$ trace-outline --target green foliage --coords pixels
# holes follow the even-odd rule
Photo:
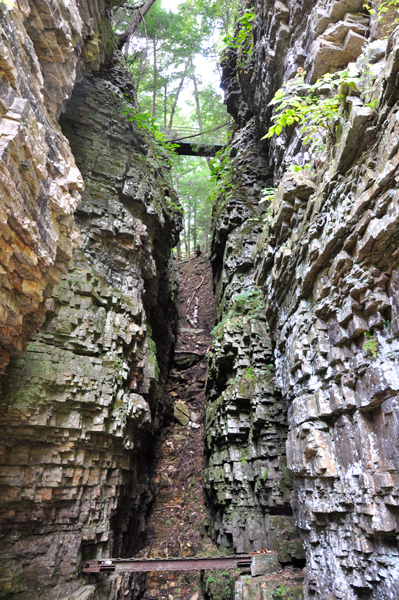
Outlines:
[[[239,294],[235,294],[232,298],[233,304],[232,308],[236,311],[240,313],[244,311],[247,312],[255,310],[256,312],[264,310],[265,306],[261,290],[257,289],[250,289],[252,290],[247,290]]]
[[[181,212],[179,213],[184,214],[184,212],[183,208],[179,205],[175,203],[169,198],[166,201],[167,206],[171,209],[171,210]]]
[[[190,3],[204,21],[209,23],[222,32],[222,35],[226,36],[230,33],[234,25],[234,22],[237,16],[238,9],[240,5],[240,0],[190,0]]]
[[[356,89],[360,82],[359,78],[351,77],[346,69],[333,74],[325,74],[312,85],[304,82],[305,74],[304,70],[298,70],[298,76],[284,84],[282,88],[277,91],[269,106],[276,106],[276,113],[272,118],[273,123],[263,139],[272,137],[274,135],[280,135],[285,128],[295,124],[301,126],[300,132],[304,139],[305,144],[316,144],[319,133],[328,133],[331,139],[335,139],[335,121],[342,111],[344,101],[346,97],[345,90]]]
[[[0,0],[0,4],[5,4],[7,6],[13,7],[14,5],[14,1],[16,0]]]
[[[211,174],[210,181],[214,183],[214,187],[208,198],[208,203],[216,208],[214,219],[218,215],[232,197],[234,184],[233,179],[233,162],[230,157],[230,146],[227,146],[216,153],[214,158],[210,162]]]
[[[376,0],[375,4],[375,8],[372,7],[372,3],[370,1],[366,1],[363,5],[368,11],[372,15],[376,15],[376,20],[380,23],[384,23],[388,14],[391,13],[396,12],[396,16],[389,25],[389,29],[387,33],[390,33],[393,29],[399,22],[399,0]]]
[[[266,202],[270,203],[263,215],[259,215],[259,217],[255,217],[254,220],[258,218],[262,219],[265,222],[270,213],[270,206],[274,199],[277,189],[278,188],[265,188],[261,193],[261,199],[258,204],[261,204]]]
[[[262,312],[265,308],[265,304],[261,290],[257,289],[250,290],[247,290],[239,294],[235,294],[232,298],[232,304],[230,308],[219,324],[214,327],[212,331],[212,336],[217,337],[221,335],[228,320],[236,318],[244,318],[247,320],[251,320],[260,316]]]
[[[180,95],[187,86],[193,86],[193,75],[196,79],[199,95],[208,97],[199,99],[203,109],[209,107],[211,111],[217,104],[217,109],[213,111],[211,120],[223,115],[216,125],[221,125],[226,119],[226,110],[223,105],[221,95],[209,86],[202,86],[196,71],[195,63],[198,56],[212,56],[214,34],[217,25],[209,16],[209,12],[196,0],[187,0],[180,4],[175,12],[166,10],[158,0],[145,17],[145,25],[142,23],[130,44],[126,60],[136,82],[140,104],[144,112],[150,112],[160,127],[168,127],[178,121],[179,126],[192,126],[197,115],[196,106],[192,116],[187,114],[187,102],[183,108],[179,101]],[[118,31],[124,31],[128,25],[131,12],[122,6],[117,10],[115,19]],[[208,129],[207,116],[203,115],[204,129]],[[214,95],[211,101],[209,95]]]
[[[378,342],[377,338],[369,331],[365,331],[364,334],[367,339],[363,345],[363,350],[370,353],[374,358],[377,358]]]
[[[377,107],[378,103],[378,99],[374,99],[373,101],[366,103],[366,107],[367,106],[373,109],[373,110]]]
[[[289,169],[288,170],[295,172],[306,171],[310,171],[311,167],[312,166],[308,163],[303,165],[299,165],[295,164],[296,165],[290,165]]]
[[[236,19],[236,25],[234,34],[229,34],[224,37],[223,42],[225,46],[222,52],[225,52],[229,49],[234,49],[237,53],[237,60],[236,67],[240,70],[244,67],[246,60],[252,55],[253,47],[252,24],[256,17],[255,11],[247,10],[245,13]]]
[[[193,250],[196,243],[200,243],[203,249],[207,248],[211,227],[211,212],[208,198],[212,193],[215,187],[215,182],[210,180],[209,175],[209,169],[205,157],[180,157],[173,163],[173,174],[179,193],[179,200],[184,210],[183,229],[181,236],[182,244],[190,250]]]
[[[285,585],[281,584],[280,586],[273,591],[271,592],[271,596],[273,599],[274,600],[278,600],[285,597],[288,592],[288,591]]]
[[[162,153],[167,156],[169,161],[174,153],[174,152],[178,145],[168,142],[156,123],[149,113],[143,112],[127,104],[126,103],[121,112],[126,116],[128,121],[136,124],[139,130],[146,131],[153,135],[157,146],[160,151],[158,154],[162,158]]]
[[[231,34],[226,35],[223,39],[223,42],[227,48],[240,49],[243,47],[250,38],[252,34],[252,22],[255,20],[256,16],[255,12],[249,10],[241,16],[237,18],[237,27],[238,31],[235,35]],[[251,44],[251,51],[254,45]]]
[[[265,202],[269,202],[271,203],[274,199],[277,189],[278,188],[266,188],[262,190],[261,195],[261,199],[259,202],[260,204]]]
[[[218,572],[214,570],[210,575],[209,571],[205,571],[204,582],[204,587],[207,597],[216,600],[218,599],[223,600],[233,600],[234,596],[234,584],[237,574],[226,570]]]
[[[244,376],[247,379],[251,381],[255,381],[256,379],[256,375],[254,371],[253,367],[249,366],[245,369],[243,377]]]
[[[265,470],[263,474],[263,481],[265,481],[267,479],[269,471],[270,470],[266,469]]]
[[[122,367],[122,363],[121,359],[118,359],[118,358],[114,360],[115,369],[120,370]]]
[[[230,157],[230,146],[227,146],[216,153],[210,162],[211,170],[211,180],[216,183],[218,188],[217,192],[218,194],[225,193],[232,187],[231,179],[233,170],[233,166]]]
[[[203,250],[207,249],[211,226],[211,203],[208,197],[215,199],[214,191],[216,187],[215,178],[209,179],[209,169],[205,159],[197,157],[181,157],[173,153],[174,145],[167,142],[162,132],[169,129],[185,128],[210,131],[226,124],[228,117],[220,92],[209,84],[203,85],[196,69],[199,57],[215,58],[215,41],[225,36],[231,28],[237,13],[238,0],[184,0],[172,12],[162,7],[162,0],[157,0],[145,16],[145,20],[125,47],[125,59],[136,82],[138,102],[141,108],[139,113],[128,109],[128,117],[140,128],[150,131],[156,138],[159,158],[165,157],[171,164],[170,176],[179,195],[181,205],[184,210],[183,219],[184,230],[181,235],[180,257],[184,258],[199,242]],[[118,34],[126,30],[134,13],[126,7],[136,5],[138,0],[129,0],[114,11],[114,31]],[[227,141],[227,124],[217,130],[218,142]],[[213,133],[192,139],[200,145],[214,139]],[[195,100],[189,101],[183,90],[194,87]],[[172,210],[183,210],[171,203]]]

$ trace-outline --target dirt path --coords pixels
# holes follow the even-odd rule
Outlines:
[[[207,259],[200,257],[179,265],[180,287],[178,300],[180,331],[176,346],[175,363],[170,375],[168,389],[175,401],[175,421],[164,430],[156,451],[156,471],[157,495],[148,523],[146,545],[140,556],[158,557],[189,556],[210,554],[215,555],[220,554],[211,541],[203,536],[206,515],[202,487],[204,391],[207,363],[205,355],[211,341],[210,333],[213,326],[214,304],[211,269]],[[163,600],[196,600],[200,597],[198,572],[149,573],[143,598]]]

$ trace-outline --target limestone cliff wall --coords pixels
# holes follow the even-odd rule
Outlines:
[[[61,132],[57,120],[76,82],[84,72],[98,69],[101,62],[112,56],[113,38],[105,12],[120,2],[111,0],[36,1],[32,0],[13,0],[0,3],[0,113],[1,224],[0,228],[1,264],[0,368],[2,372],[10,357],[25,350],[27,341],[44,321],[46,313],[46,301],[59,283],[78,244],[78,233],[74,225],[73,214],[80,199],[83,183],[67,142]]]
[[[233,169],[244,160],[242,172],[251,174],[252,182],[236,180],[231,198],[220,198],[215,216],[213,259],[216,290],[220,290],[218,319],[225,331],[214,343],[214,360],[225,365],[234,350],[233,332],[237,340],[237,321],[229,325],[238,282],[247,280],[252,291],[261,288],[264,305],[259,310],[271,343],[261,337],[261,359],[274,365],[274,397],[281,400],[280,440],[284,438],[284,406],[288,420],[287,465],[294,479],[291,506],[306,555],[305,598],[373,598],[398,599],[398,399],[399,383],[398,350],[398,149],[397,114],[398,107],[399,33],[394,31],[384,40],[381,24],[370,22],[360,2],[344,2],[261,2],[255,3],[254,52],[243,66],[231,50],[223,66],[227,105],[237,124],[230,153]],[[358,95],[349,99],[338,144],[321,157],[310,153],[295,127],[269,141],[261,140],[269,127],[272,108],[267,105],[276,90],[302,67],[311,81],[328,71],[348,66],[364,80],[372,67],[374,110]],[[258,496],[270,486],[257,470],[252,494],[244,498],[238,482],[244,480],[247,491],[254,476],[250,470],[238,475],[241,454],[248,453],[251,465],[276,463],[280,451],[271,445],[259,448],[248,433],[257,417],[256,395],[244,393],[234,411],[225,390],[235,384],[238,373],[230,369],[222,375],[212,371],[208,383],[211,401],[219,403],[218,427],[224,425],[223,413],[239,414],[241,421],[240,456],[221,455],[222,441],[208,438],[208,477],[215,477],[215,456],[224,471],[238,473],[226,479],[228,488],[223,499],[210,498],[216,514],[219,539],[239,548],[240,529],[229,538],[231,506],[247,506],[247,515],[258,514]],[[266,218],[256,220],[260,196],[256,184],[279,187]],[[260,372],[250,350],[244,350],[240,360],[257,374],[253,385],[260,387],[271,379]],[[261,160],[256,176],[238,141],[245,138]],[[243,320],[239,333],[247,349],[251,347],[248,318]],[[289,165],[309,163],[313,166],[309,174],[286,172]],[[274,546],[265,521],[261,537]],[[268,415],[263,425],[272,431],[276,421]],[[256,249],[245,253],[242,247],[248,239]],[[272,475],[277,484],[284,474],[274,468]],[[260,222],[266,223],[258,237]]]
[[[0,123],[3,147],[2,199],[8,211],[2,226],[8,236],[23,235],[24,244],[7,237],[3,278],[4,311],[9,310],[2,333],[6,350],[4,361],[9,363],[0,382],[0,597],[10,599],[106,600],[135,597],[141,578],[81,577],[82,559],[131,555],[140,545],[153,492],[150,476],[154,438],[170,410],[169,399],[163,388],[174,340],[176,277],[170,254],[180,226],[175,198],[168,182],[165,158],[147,132],[139,129],[135,121],[135,91],[131,78],[110,47],[106,50],[110,28],[105,12],[110,3],[17,2],[12,9],[0,4],[3,42],[2,60],[8,59],[10,68],[2,74],[4,97],[9,109]],[[42,161],[41,178],[34,179],[36,160]]]
[[[287,435],[287,404],[275,386],[274,362],[270,332],[264,313],[265,306],[261,290],[254,284],[254,268],[252,256],[256,242],[262,230],[260,191],[267,184],[269,169],[252,138],[255,132],[253,123],[238,133],[232,144],[233,176],[233,193],[227,203],[220,197],[215,213],[218,234],[213,238],[212,257],[214,270],[218,324],[214,330],[207,380],[206,439],[207,439],[205,485],[211,511],[210,532],[220,545],[228,547],[232,545],[237,552],[247,552],[264,547],[276,549],[283,563],[302,558],[302,547],[295,528],[290,505],[291,477],[287,470],[285,458],[285,443]]]

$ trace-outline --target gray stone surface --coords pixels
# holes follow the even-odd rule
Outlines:
[[[237,185],[234,205],[226,203],[215,216],[213,265],[218,306],[217,319],[223,323],[237,290],[230,283],[241,279],[241,289],[253,288],[253,281],[262,289],[265,306],[260,315],[270,342],[260,341],[264,356],[274,364],[273,397],[283,399],[288,411],[287,465],[294,478],[293,510],[306,555],[305,597],[311,599],[374,599],[395,600],[399,597],[398,506],[399,333],[398,322],[399,220],[398,205],[398,108],[399,32],[392,32],[384,54],[380,43],[372,45],[370,62],[357,41],[341,65],[333,64],[334,52],[323,53],[327,43],[338,45],[342,57],[348,41],[364,34],[366,22],[360,2],[290,3],[284,11],[279,3],[258,2],[253,56],[236,70],[235,53],[230,51],[223,66],[227,105],[237,124],[230,151],[233,165],[242,159],[245,173],[259,172],[252,179],[279,186],[261,235],[254,217],[246,212],[249,204],[256,204],[256,192],[245,183]],[[360,94],[350,97],[338,142],[325,155],[313,156],[303,144],[295,127],[268,141],[259,141],[267,131],[272,109],[268,103],[277,89],[302,66],[310,79],[328,68],[333,71],[347,65],[365,79],[371,64],[375,75],[371,96],[378,109],[371,111]],[[230,384],[239,378],[238,357],[257,374],[257,363],[248,351],[240,355],[236,348],[249,347],[251,336],[242,334],[239,342],[234,340],[228,319],[220,342],[215,337],[213,362],[218,362],[220,375],[212,362],[208,382],[209,408],[218,398],[216,423],[209,421],[208,445],[211,462],[219,431],[232,443],[225,415],[230,410]],[[232,506],[245,505],[246,523],[259,515],[255,485],[246,497],[240,487],[229,483],[225,500],[210,496],[218,527],[214,534],[218,542],[238,548],[239,526],[228,528]],[[253,395],[249,388],[235,408],[236,456],[242,458],[254,444],[247,434],[252,426]],[[243,243],[257,241],[254,253],[230,250],[244,229]],[[300,173],[285,173],[288,164],[312,164],[311,177]],[[249,146],[260,162],[269,160],[265,169],[245,158],[245,148]],[[267,539],[268,523],[258,521],[253,535]],[[284,439],[284,403],[280,411],[280,440]],[[261,459],[276,451],[268,446]],[[223,455],[220,466],[233,462]],[[275,424],[269,415],[264,426]]]
[[[190,409],[183,401],[179,400],[175,403],[174,408],[174,416],[177,421],[182,425],[185,426],[189,423],[190,419]]]
[[[213,336],[206,387],[207,398],[206,421],[206,466],[204,483],[211,510],[208,530],[219,544],[226,547],[233,546],[236,552],[246,552],[263,548],[276,550],[282,562],[286,563],[303,557],[302,546],[295,527],[290,504],[292,484],[285,460],[285,445],[287,433],[287,404],[275,386],[272,342],[264,313],[263,295],[254,282],[254,268],[252,256],[257,238],[261,233],[264,205],[259,203],[261,189],[267,182],[268,170],[253,143],[254,127],[252,122],[232,142],[236,155],[233,166],[235,186],[225,208],[223,197],[214,213],[216,235],[213,240],[212,252],[218,321]]]
[[[63,274],[71,263],[73,252],[79,245],[79,235],[74,223],[73,214],[81,197],[83,182],[67,141],[62,134],[57,121],[76,82],[85,72],[99,69],[101,63],[112,57],[113,33],[104,12],[120,2],[119,0],[20,0],[0,4],[0,206],[2,215],[0,225],[0,306],[0,373],[12,356],[24,352],[28,340],[46,319],[46,302],[59,284]]]
[[[258,576],[253,578],[246,575],[239,576],[235,582],[234,595],[234,600],[276,600],[280,598],[286,598],[290,600],[303,600],[303,593],[302,584],[297,582],[288,570],[286,576],[281,574],[273,575]]]
[[[251,569],[251,576],[254,577],[261,575],[267,575],[278,572],[282,568],[278,560],[277,554],[256,554],[252,556]]]
[[[29,344],[26,355],[12,358],[1,381],[0,394],[0,508],[1,530],[0,557],[0,597],[29,600],[71,597],[77,600],[113,600],[137,597],[141,576],[105,578],[81,589],[80,561],[103,556],[131,556],[141,543],[145,529],[145,516],[154,491],[151,482],[152,454],[155,437],[166,416],[171,417],[172,405],[164,388],[174,338],[175,308],[172,298],[176,291],[174,268],[169,256],[179,228],[179,216],[171,207],[176,201],[158,161],[155,143],[122,113],[126,105],[123,94],[135,95],[128,72],[117,62],[97,76],[89,75],[76,85],[62,117],[62,127],[86,184],[75,218],[82,246],[75,251],[73,266],[68,271],[64,265],[59,290],[46,301],[47,320]]]

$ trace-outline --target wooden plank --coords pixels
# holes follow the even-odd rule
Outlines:
[[[220,557],[194,557],[182,558],[160,559],[107,559],[91,561],[84,561],[82,567],[82,573],[131,572],[177,571],[225,569],[247,568],[250,566],[252,557],[248,555],[240,555],[242,556]]]

